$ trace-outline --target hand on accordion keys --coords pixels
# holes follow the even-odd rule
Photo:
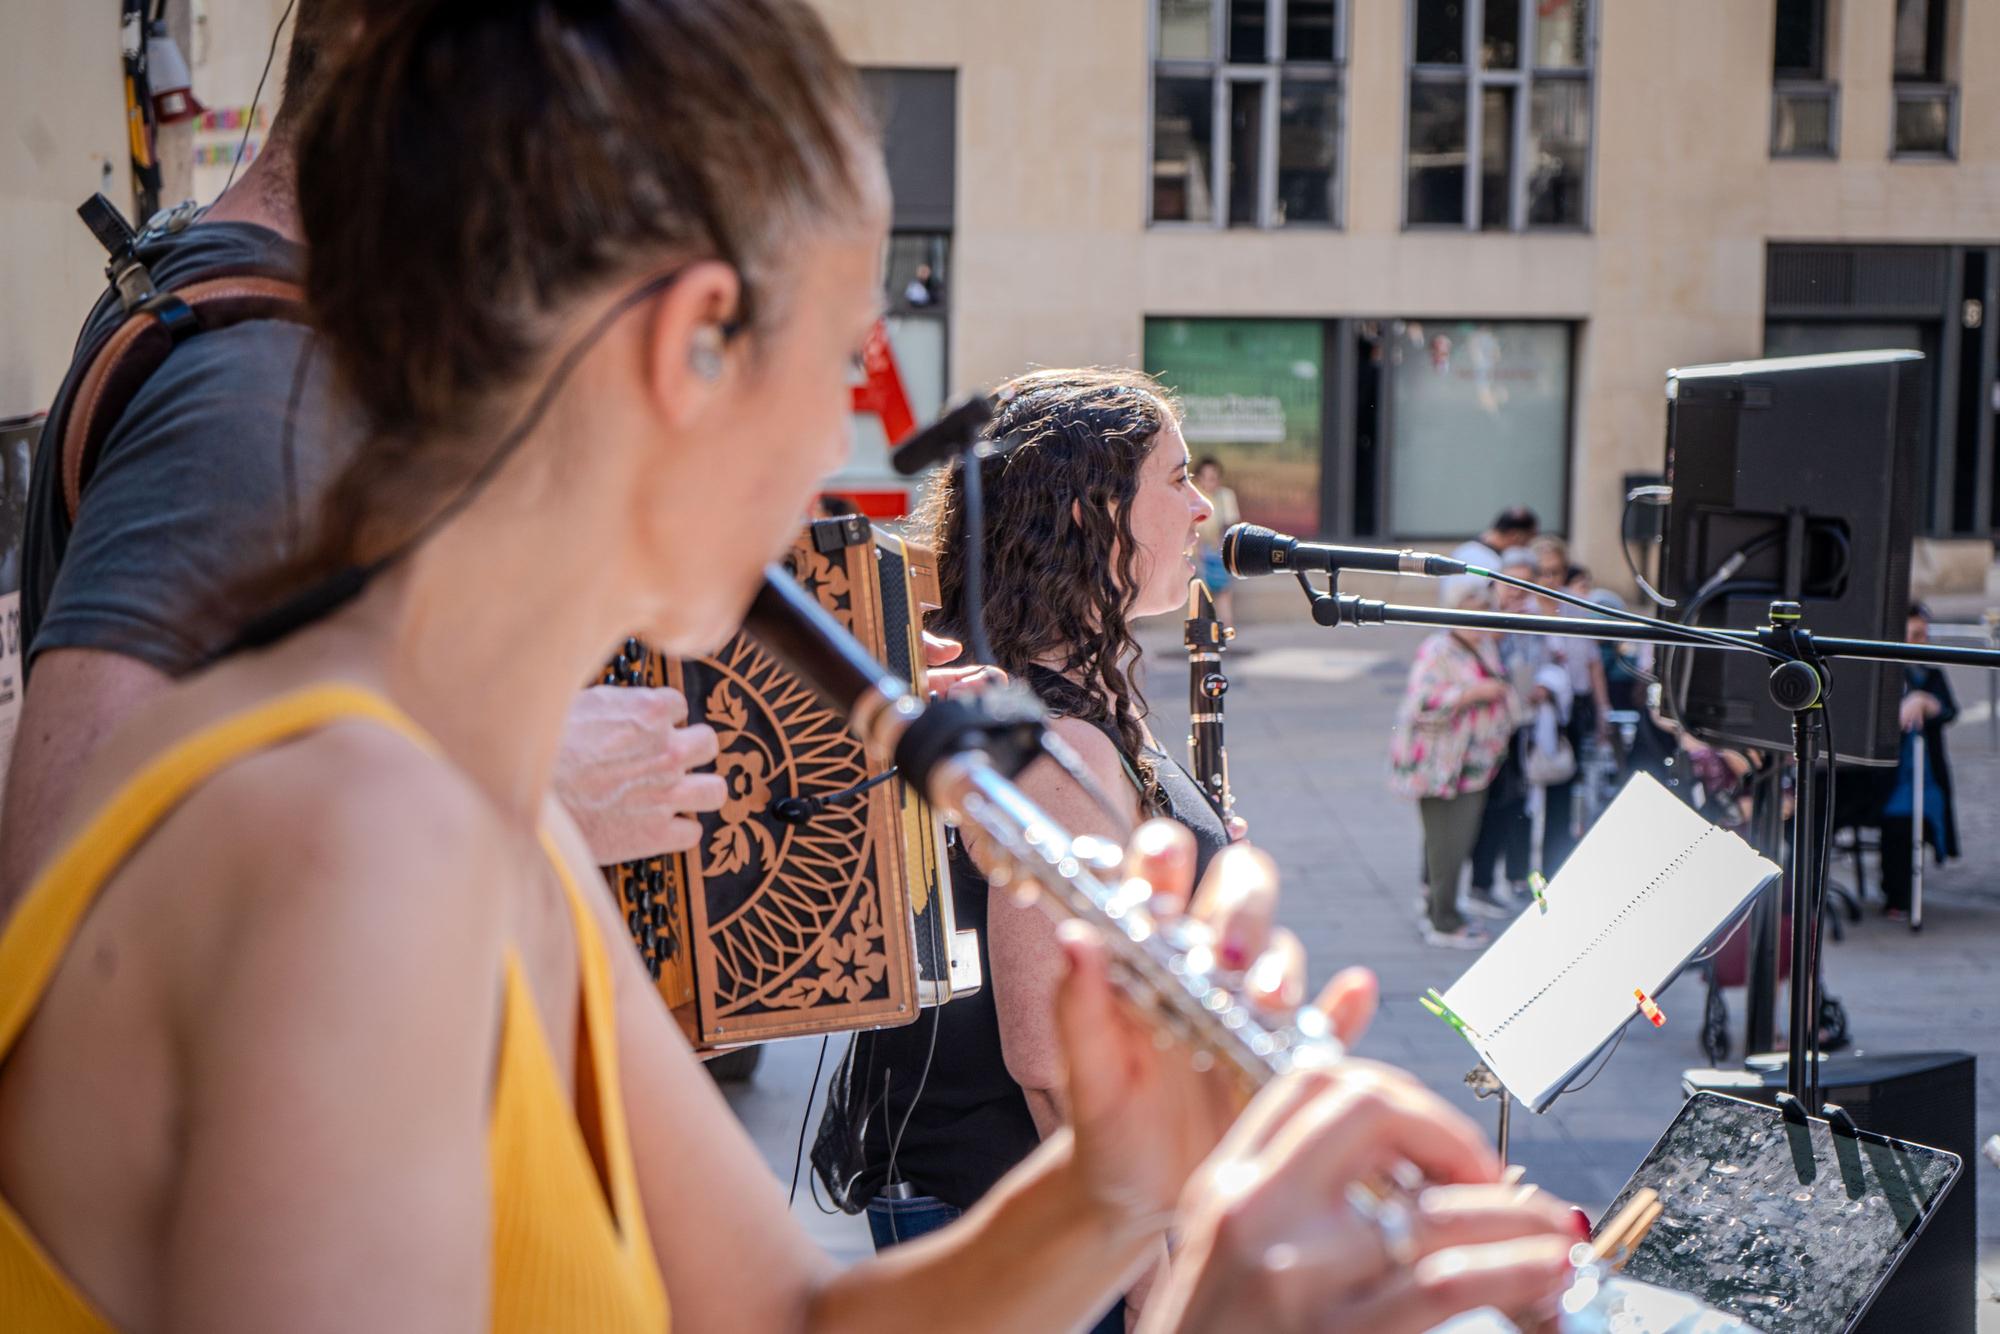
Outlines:
[[[727,794],[722,776],[694,771],[717,760],[717,734],[706,724],[687,725],[688,707],[682,692],[668,687],[593,686],[581,692],[571,707],[557,759],[553,784],[556,796],[576,822],[597,861],[605,866],[686,851],[697,845],[702,829],[695,815],[721,809]]]

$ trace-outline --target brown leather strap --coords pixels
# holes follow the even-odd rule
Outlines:
[[[100,346],[77,385],[65,418],[61,454],[61,483],[69,521],[74,524],[83,492],[105,438],[141,388],[171,352],[176,342],[155,314],[132,315]],[[258,275],[228,274],[187,283],[171,292],[194,311],[196,335],[254,319],[304,320],[304,290],[295,282]]]

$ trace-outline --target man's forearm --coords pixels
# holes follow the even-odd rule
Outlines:
[[[10,909],[49,856],[89,758],[131,713],[172,685],[169,676],[138,660],[99,650],[59,649],[41,655],[26,693],[9,763],[4,803],[0,803],[0,914]]]
[[[1167,1218],[1133,1219],[1091,1195],[1074,1160],[1071,1135],[1066,1129],[1049,1138],[964,1219],[941,1232],[892,1249],[831,1279],[814,1297],[807,1328],[815,1333],[928,1334],[941,1323],[1028,1334],[1075,1327],[1105,1306],[1123,1290],[1140,1260],[1151,1257]]]

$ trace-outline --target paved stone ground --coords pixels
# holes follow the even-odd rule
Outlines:
[[[1365,962],[1382,977],[1383,1007],[1360,1052],[1405,1066],[1490,1125],[1494,1104],[1476,1103],[1460,1082],[1475,1060],[1468,1046],[1414,1003],[1427,987],[1447,987],[1470,962],[1469,955],[1426,947],[1416,934],[1411,901],[1418,888],[1419,831],[1414,809],[1384,790],[1386,730],[1418,632],[1394,627],[1321,631],[1293,620],[1247,626],[1230,661],[1229,745],[1238,808],[1285,871],[1284,922],[1305,939],[1316,983],[1347,962]],[[1927,876],[1927,927],[1919,935],[1871,916],[1827,952],[1827,985],[1848,1007],[1859,1051],[1961,1048],[1979,1056],[1979,1125],[1982,1136],[2000,1129],[2000,1004],[1992,992],[2000,930],[2000,756],[1988,731],[1985,682],[1970,672],[1953,681],[1970,716],[1952,734],[1964,843],[1975,855]],[[1680,1072],[1707,1063],[1697,1043],[1702,986],[1690,978],[1658,998],[1670,1019],[1661,1031],[1637,1024],[1599,1077],[1540,1116],[1516,1114],[1513,1154],[1533,1179],[1594,1211],[1605,1206],[1680,1106]],[[788,1180],[817,1040],[775,1045],[753,1085],[732,1090],[731,1099],[783,1180]],[[1975,1161],[1959,1188],[1978,1189],[1982,1245],[1981,1328],[2000,1332],[2000,1170]],[[1172,747],[1184,737],[1184,679],[1173,626],[1149,638],[1157,734]],[[821,1217],[808,1202],[803,1182],[795,1209],[834,1254],[849,1259],[867,1250],[866,1228],[857,1220]],[[1730,992],[1737,1047],[1741,1045],[1741,991]]]

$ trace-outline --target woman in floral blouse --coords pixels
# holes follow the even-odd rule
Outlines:
[[[1521,718],[1521,705],[1503,670],[1490,634],[1455,628],[1432,635],[1419,647],[1396,719],[1390,750],[1392,791],[1417,800],[1423,827],[1429,908],[1423,934],[1429,944],[1460,948],[1483,949],[1489,937],[1462,917],[1457,903],[1460,874],[1476,839],[1487,790]],[[1441,581],[1444,606],[1485,609],[1491,602],[1486,581],[1475,576],[1458,576]]]

